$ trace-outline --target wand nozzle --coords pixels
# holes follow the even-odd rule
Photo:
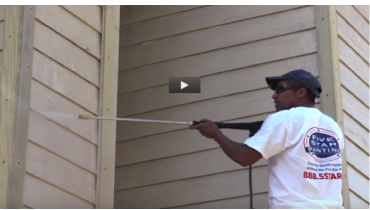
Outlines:
[[[90,119],[90,117],[86,115],[79,115],[79,119]]]

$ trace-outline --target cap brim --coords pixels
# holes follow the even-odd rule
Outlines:
[[[288,79],[291,77],[283,76],[279,76],[275,77],[266,77],[266,81],[269,87],[273,90],[275,90],[276,87],[279,81],[282,80]]]

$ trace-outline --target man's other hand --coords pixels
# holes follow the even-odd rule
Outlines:
[[[204,136],[208,138],[214,139],[215,138],[222,133],[215,123],[212,121],[207,119],[203,119],[199,121],[203,123],[201,123],[197,125],[191,126],[190,125],[190,129],[195,129],[199,130],[200,133]]]

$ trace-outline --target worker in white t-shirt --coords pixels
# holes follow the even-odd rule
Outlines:
[[[319,98],[322,90],[320,83],[311,73],[301,69],[292,71],[279,77],[267,77],[266,81],[268,85],[274,92],[272,96],[277,112],[268,116],[265,120],[260,130],[253,136],[247,139],[243,144],[232,141],[222,133],[215,123],[207,119],[203,119],[201,124],[189,127],[197,130],[206,137],[214,139],[220,146],[227,156],[244,167],[255,163],[262,158],[268,159],[269,203],[271,208],[342,208],[342,158],[341,153],[344,147],[344,136],[338,124],[332,119],[315,108],[315,97]]]

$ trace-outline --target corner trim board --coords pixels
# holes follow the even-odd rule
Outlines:
[[[321,94],[321,100],[320,100],[322,112],[333,118],[339,125],[344,135],[342,98],[341,89],[339,62],[338,39],[337,25],[336,16],[337,14],[335,5],[315,5],[316,19],[317,43],[317,51],[319,63],[319,79],[321,82],[323,90]],[[343,204],[345,208],[350,208],[348,177],[347,169],[346,146],[342,152],[342,178],[343,188],[342,192],[343,196]]]
[[[109,6],[103,6],[102,53],[100,80],[101,85],[99,101],[99,113],[101,116],[112,117],[116,117],[117,113],[117,98],[119,54],[119,34],[120,12],[120,6],[107,5]],[[99,137],[98,144],[98,166],[97,177],[96,200],[96,208],[112,209],[114,205],[114,186],[115,164],[116,131],[116,121],[104,121],[100,120],[98,124]]]
[[[0,99],[0,197],[0,208],[23,208],[23,196],[24,182],[26,163],[26,155],[28,139],[28,133],[32,71],[34,34],[35,12],[35,6],[5,6],[5,33],[3,55],[3,66],[1,74]]]

